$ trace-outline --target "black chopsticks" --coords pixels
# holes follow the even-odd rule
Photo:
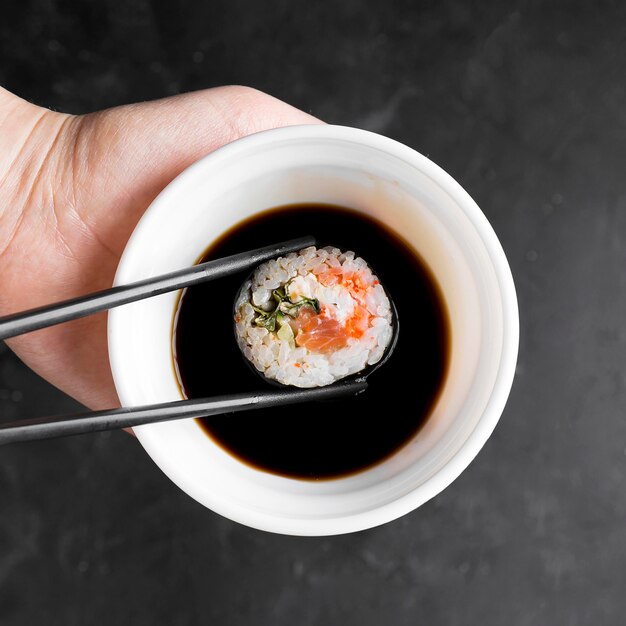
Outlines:
[[[359,394],[368,387],[364,378],[356,378],[313,389],[286,388],[259,392],[246,392],[210,398],[187,400],[136,407],[125,407],[71,415],[36,418],[0,423],[0,444],[44,439],[123,428],[179,419],[202,417],[311,401],[323,400]],[[314,237],[304,237],[207,262],[177,271],[65,301],[0,318],[0,339],[5,339],[83,317],[118,306],[219,278],[254,267],[265,261],[315,244]]]
[[[146,424],[189,418],[196,418],[279,406],[304,402],[318,401],[359,394],[368,387],[364,377],[353,380],[340,381],[329,386],[309,389],[297,389],[271,390],[260,392],[234,394],[197,400],[189,400],[127,408],[123,408],[81,413],[65,416],[43,417],[16,421],[0,424],[0,445],[10,443],[45,439],[139,426]]]

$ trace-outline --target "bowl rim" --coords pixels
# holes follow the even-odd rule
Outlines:
[[[503,320],[502,346],[500,360],[491,395],[473,430],[448,462],[423,483],[401,497],[370,510],[347,515],[314,519],[292,518],[270,514],[236,505],[218,496],[207,500],[206,495],[188,484],[183,485],[176,478],[176,467],[155,448],[147,430],[137,429],[137,438],[160,469],[184,491],[212,510],[232,520],[254,528],[284,534],[314,536],[333,535],[363,530],[392,521],[419,507],[449,486],[468,466],[487,441],[501,417],[513,383],[519,347],[519,312],[513,276],[503,249],[491,225],[477,204],[453,177],[421,153],[390,138],[368,131],[349,127],[317,124],[285,127],[258,132],[225,145],[196,161],[170,182],[152,202],[136,226],[127,243],[117,269],[113,285],[120,284],[139,253],[141,234],[167,201],[169,193],[190,183],[203,170],[219,166],[220,161],[230,160],[241,152],[258,150],[276,143],[318,140],[349,142],[396,157],[428,176],[457,203],[475,228],[489,255],[500,291]],[[112,309],[108,317],[108,344],[110,364],[116,389],[122,405],[127,406],[131,381],[125,376],[124,359],[125,349],[117,329],[122,319],[118,309]]]

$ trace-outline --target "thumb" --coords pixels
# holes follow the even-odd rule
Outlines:
[[[321,123],[318,119],[258,90],[240,86],[228,86],[188,93],[160,100],[117,107],[80,118],[80,131],[76,133],[76,163],[84,165],[83,175],[90,177],[89,164],[107,165],[115,169],[116,184],[128,190],[128,183],[133,182],[134,205],[145,207],[172,179],[193,162],[225,144],[253,133],[282,126]],[[106,181],[107,176],[100,176],[99,180]],[[81,172],[74,172],[74,176],[80,177]]]

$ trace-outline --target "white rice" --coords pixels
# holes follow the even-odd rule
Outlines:
[[[235,327],[238,343],[245,357],[265,376],[280,383],[305,388],[325,386],[345,377],[359,372],[380,360],[392,338],[392,313],[389,300],[382,286],[365,261],[349,251],[344,253],[336,248],[327,247],[320,249],[310,247],[300,251],[263,263],[242,287],[235,302]],[[319,320],[335,320],[342,328],[357,313],[361,314],[357,336],[350,336],[338,348],[313,350],[298,344],[300,340],[304,341],[305,334],[298,334],[297,317],[308,307],[308,315],[315,316],[314,300],[321,310]],[[285,299],[280,305],[293,313],[281,316],[274,331],[261,325],[271,325],[271,316],[276,306],[275,290],[283,290]],[[337,273],[342,281],[337,284],[323,284],[318,277],[327,283],[328,271]],[[358,288],[348,279],[344,279],[345,275],[358,278]],[[291,308],[293,303],[301,305],[295,314]],[[302,306],[303,298],[311,299]]]

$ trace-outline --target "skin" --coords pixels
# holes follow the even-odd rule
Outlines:
[[[138,220],[158,193],[189,164],[225,144],[255,132],[288,125],[319,123],[315,118],[261,92],[245,87],[232,86],[200,91],[152,102],[123,106],[83,116],[66,115],[35,106],[0,88],[0,316],[110,287],[123,249]],[[106,314],[99,314],[8,340],[9,347],[38,374],[88,407],[96,409],[119,405],[111,376],[106,345]]]

